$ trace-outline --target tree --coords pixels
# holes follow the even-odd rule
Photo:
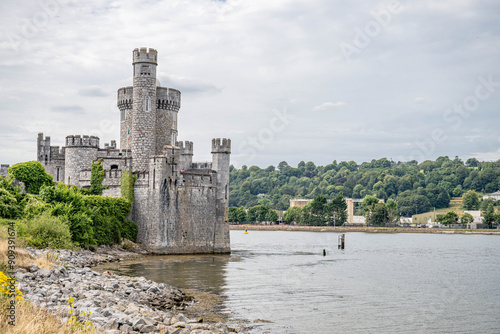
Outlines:
[[[455,224],[458,222],[458,214],[453,211],[451,211],[447,213],[443,215],[444,214],[438,214],[437,217],[437,221],[444,225]]]
[[[327,204],[327,200],[326,196],[322,195],[318,195],[315,199],[306,205],[303,210],[304,212],[304,222],[308,225],[312,225],[319,226],[324,225],[328,221]]]
[[[256,222],[258,219],[258,206],[254,206],[250,208],[249,208],[247,212],[247,220],[250,222]]]
[[[387,221],[385,221],[389,224],[395,224],[399,219],[398,208],[398,204],[395,200],[391,199],[389,199],[386,204],[387,214]]]
[[[12,166],[8,169],[8,173],[22,182],[26,185],[26,189],[28,193],[34,194],[38,194],[40,190],[43,186],[50,186],[54,184],[52,177],[46,173],[44,168],[40,162],[36,161],[27,161],[29,162],[19,163]]]
[[[466,162],[466,166],[471,167],[478,167],[479,165],[479,161],[475,158],[469,158]]]
[[[367,223],[371,225],[382,226],[384,226],[387,221],[388,213],[387,214],[387,209],[385,203],[376,203],[374,206],[372,211],[370,215],[367,220]]]
[[[294,207],[290,207],[283,215],[283,219],[287,222],[289,223],[294,222],[299,222],[303,212],[302,208],[296,206]]]
[[[229,222],[243,222],[247,220],[246,217],[246,212],[244,208],[242,207],[229,207],[228,218]]]
[[[399,212],[400,212],[402,216],[413,216],[411,215],[427,212],[431,209],[431,205],[429,199],[424,195],[410,194],[407,196],[398,196],[397,200],[399,208]]]
[[[370,219],[371,215],[375,208],[375,205],[380,201],[374,196],[368,195],[363,199],[362,204],[363,209],[365,218],[366,218],[366,222],[370,222]]]
[[[490,227],[488,228],[492,228],[494,222],[498,223],[500,219],[497,219],[496,215],[495,217],[494,207],[493,203],[489,203],[487,209],[482,213],[483,215],[483,223],[487,224]]]
[[[483,200],[482,200],[480,204],[480,209],[482,212],[486,212],[488,209],[490,204],[492,204],[494,206],[496,201],[494,199],[490,198],[487,199]]]
[[[464,195],[462,199],[462,205],[463,209],[468,210],[478,210],[479,206],[479,195],[473,190],[468,190]]]
[[[470,214],[469,213],[465,213],[461,216],[460,221],[463,224],[469,224],[473,222],[474,221],[474,217]]]
[[[332,220],[334,226],[340,225],[344,224],[347,220],[348,216],[347,211],[347,203],[342,194],[343,193],[339,193],[331,202],[327,204],[326,209]]]
[[[271,209],[267,212],[265,221],[271,222],[275,222],[277,221],[279,217],[277,212],[274,210]]]

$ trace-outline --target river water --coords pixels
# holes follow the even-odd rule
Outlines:
[[[233,253],[229,256],[197,256],[151,257],[141,262],[123,265],[120,271],[127,275],[144,276],[150,279],[187,289],[198,289],[215,293],[223,297],[217,312],[227,313],[233,322],[245,322],[253,328],[252,333],[500,333],[500,236],[491,235],[346,233],[345,250],[337,249],[338,232],[249,231],[248,235],[240,231],[231,231],[231,242]]]

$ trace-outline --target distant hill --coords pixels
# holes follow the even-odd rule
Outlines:
[[[384,158],[358,164],[353,161],[339,163],[335,161],[325,166],[317,166],[312,162],[301,162],[294,168],[284,161],[279,163],[277,167],[271,166],[264,169],[256,166],[238,168],[230,167],[230,190],[229,205],[250,207],[262,204],[274,209],[287,210],[290,198],[313,198],[322,193],[331,199],[341,192],[345,197],[364,198],[367,194],[386,200],[393,197],[398,203],[400,214],[404,216],[430,211],[433,207],[438,210],[457,203],[450,198],[462,196],[467,190],[474,190],[481,194],[494,192],[500,190],[500,160],[493,162],[481,162],[474,158],[468,159],[465,163],[457,157],[452,160],[446,156],[432,161],[428,160],[421,163],[416,161],[402,162],[394,162]]]

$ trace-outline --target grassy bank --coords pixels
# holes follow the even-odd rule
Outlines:
[[[323,232],[336,232],[340,233],[353,232],[378,233],[422,233],[445,234],[477,234],[500,235],[500,230],[476,230],[454,229],[438,229],[416,228],[404,228],[396,227],[392,228],[380,227],[344,227],[340,226],[336,227],[330,226],[309,226],[287,225],[253,225],[249,224],[247,225],[230,225],[230,230],[243,230],[274,231],[300,231]]]

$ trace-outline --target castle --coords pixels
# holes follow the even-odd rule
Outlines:
[[[212,162],[193,163],[193,143],[188,141],[177,141],[177,115],[180,108],[181,94],[178,90],[159,86],[156,76],[157,64],[157,50],[142,48],[133,50],[133,86],[119,88],[117,105],[120,111],[120,148],[112,141],[101,149],[98,136],[67,135],[64,147],[50,146],[50,138],[38,133],[37,146],[37,158],[54,180],[79,187],[90,187],[92,161],[100,160],[105,172],[103,196],[120,196],[120,181],[122,172],[130,171],[137,176],[133,191],[134,195],[131,215],[138,228],[137,241],[153,253],[166,254],[230,253],[228,215],[229,167],[231,139],[212,139]]]

